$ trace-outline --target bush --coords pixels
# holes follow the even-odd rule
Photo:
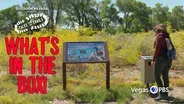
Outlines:
[[[155,37],[153,32],[143,33],[131,34],[117,33],[117,35],[107,35],[110,33],[102,32],[97,32],[97,31],[90,28],[85,28],[80,27],[78,31],[70,30],[59,30],[52,34],[49,32],[35,32],[31,35],[22,34],[22,36],[26,36],[30,38],[34,37],[47,36],[56,36],[59,38],[59,42],[58,47],[59,45],[59,53],[56,57],[58,56],[60,58],[56,58],[55,65],[56,63],[56,67],[61,67],[62,58],[63,42],[82,41],[106,41],[108,44],[108,49],[110,57],[110,60],[112,57],[112,63],[111,61],[112,66],[116,66],[121,67],[124,65],[136,65],[137,62],[141,55],[153,55],[154,53],[153,45],[155,38]],[[177,59],[173,64],[176,69],[183,69],[184,67],[183,63],[184,63],[183,59],[184,57],[184,52],[182,47],[184,47],[184,42],[183,44],[184,36],[184,31],[179,31],[181,32],[171,33],[171,35],[170,35],[174,45],[177,51]],[[9,66],[8,65],[9,57],[5,51],[6,49],[4,41],[4,37],[0,38],[0,48],[1,52],[0,57],[0,64],[5,67]],[[30,61],[23,61],[23,68],[26,69],[30,69]],[[46,47],[46,55],[51,55],[49,50],[52,46],[51,44]],[[28,60],[29,56],[23,55],[23,60]],[[19,35],[13,32],[12,33],[7,36],[15,36]],[[82,36],[81,34],[82,31]]]
[[[6,96],[0,96],[0,100],[1,104],[12,104],[13,103],[12,99]]]
[[[183,43],[184,37],[184,31],[180,31],[180,32],[171,33],[171,36],[170,34],[173,43],[175,47],[177,56],[177,58],[178,59],[174,60],[173,65],[176,69],[184,69],[184,59],[183,61],[184,55],[184,51],[183,46],[184,48],[184,41]]]
[[[80,36],[91,36],[95,35],[97,31],[94,30],[90,27],[81,27],[83,26],[79,27],[77,31],[78,31]]]
[[[87,86],[89,87],[85,86],[86,87],[82,86],[79,86],[74,93],[74,95],[73,100],[77,102],[83,102],[88,103],[86,102],[95,103],[103,103],[105,101],[107,92],[105,88],[97,87],[91,87]]]
[[[132,97],[132,93],[129,87],[121,86],[122,85],[118,85],[112,88],[112,93],[115,99],[117,99],[118,104],[119,103],[123,102],[128,103],[130,100],[131,102]]]

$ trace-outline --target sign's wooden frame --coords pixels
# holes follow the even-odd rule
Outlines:
[[[62,75],[63,73],[63,90],[66,90],[66,84],[67,86],[66,79],[66,65],[69,64],[75,64],[90,63],[105,63],[106,65],[106,88],[109,89],[110,89],[110,66],[109,55],[108,51],[107,42],[103,42],[104,44],[105,58],[106,60],[105,61],[93,62],[67,62],[66,58],[67,54],[66,51],[67,53],[67,43],[100,43],[98,42],[64,42],[63,47],[63,60],[62,64],[63,68]]]

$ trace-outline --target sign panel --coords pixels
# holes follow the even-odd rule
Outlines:
[[[107,55],[108,55],[106,47],[106,42],[66,42],[65,45],[65,50],[64,48],[65,53],[64,58],[65,56],[65,61],[68,62],[77,62],[81,63],[86,62],[106,62],[108,60]]]
[[[64,42],[63,49],[63,64],[62,62],[63,70],[63,90],[66,90],[66,84],[67,86],[66,79],[66,64],[87,63],[106,63],[106,88],[109,89],[110,89],[110,66],[108,50],[107,43],[105,42]]]

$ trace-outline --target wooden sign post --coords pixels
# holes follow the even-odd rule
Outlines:
[[[69,64],[74,64],[91,63],[105,63],[106,65],[106,88],[109,89],[110,89],[110,64],[108,51],[107,42],[64,42],[63,51],[63,64],[62,62],[63,70],[63,90],[66,90],[66,84],[67,86],[66,77],[66,65]]]

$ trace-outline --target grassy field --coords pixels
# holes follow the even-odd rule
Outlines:
[[[110,101],[114,101],[120,103],[126,103],[130,102],[133,98],[134,93],[131,92],[130,87],[144,87],[144,85],[140,83],[139,78],[139,74],[131,75],[129,76],[133,76],[127,79],[122,75],[117,73],[125,72],[124,68],[128,67],[127,76],[133,70],[138,70],[137,65],[141,55],[153,55],[154,50],[153,47],[153,43],[155,38],[153,32],[130,34],[117,33],[116,35],[109,35],[104,32],[98,32],[90,30],[82,31],[86,35],[81,35],[81,31],[63,30],[59,30],[52,34],[49,32],[44,31],[36,32],[31,35],[23,34],[21,36],[35,37],[46,36],[57,36],[60,41],[58,45],[60,49],[60,51],[55,62],[56,66],[55,69],[57,74],[47,77],[49,78],[48,85],[48,93],[45,95],[35,94],[31,95],[27,93],[23,94],[17,94],[17,84],[16,75],[8,75],[8,67],[9,57],[6,53],[5,49],[6,50],[3,35],[0,39],[0,102],[3,104],[22,104],[23,101],[26,104],[48,104],[55,99],[64,100],[71,100],[71,102],[80,102],[97,103],[99,104]],[[111,64],[111,89],[106,91],[105,86],[105,64],[95,64],[67,65],[67,91],[62,91],[62,56],[63,42],[67,42],[70,41],[107,41]],[[174,61],[172,69],[176,70],[184,70],[184,48],[184,31],[178,31],[180,32],[171,33],[170,35],[177,51],[177,60]],[[178,76],[171,78],[171,86],[175,86],[184,87],[184,83],[182,77],[177,77]],[[29,75],[29,71],[31,66],[29,61],[23,61],[24,74]],[[46,55],[51,55],[48,50],[50,49],[51,45],[46,48]],[[7,36],[19,36],[13,32]],[[28,56],[23,55],[23,60],[28,60]],[[135,69],[132,67],[136,67]]]

